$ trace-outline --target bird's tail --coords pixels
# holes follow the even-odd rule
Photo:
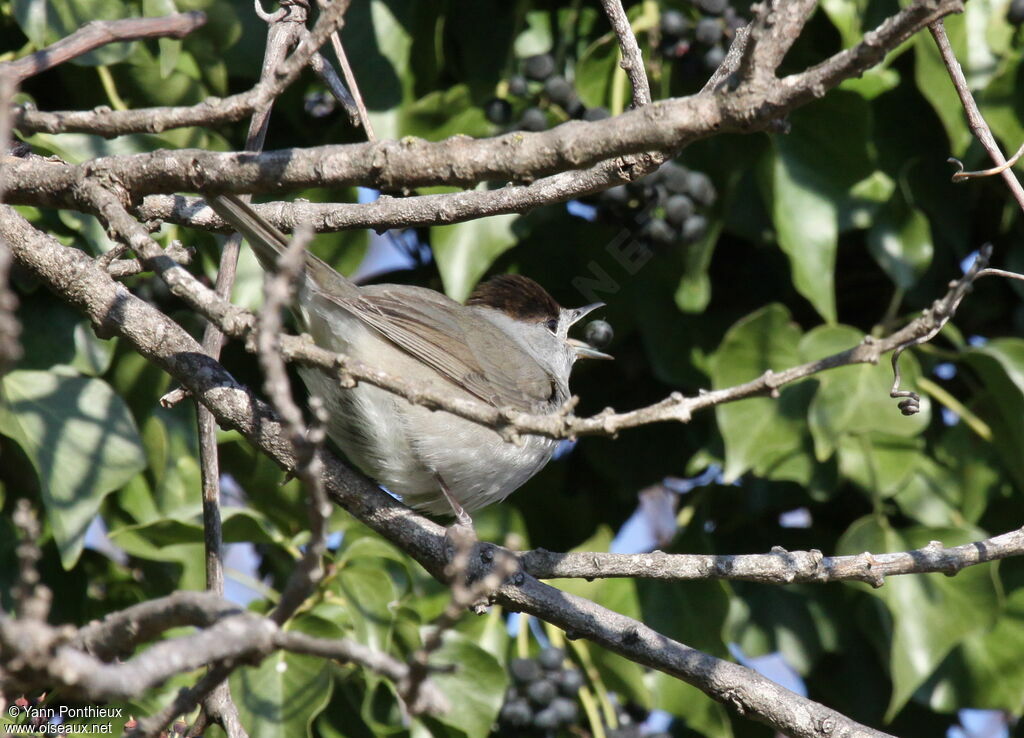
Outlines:
[[[206,196],[207,202],[218,215],[233,226],[247,241],[265,271],[272,272],[277,269],[277,258],[288,246],[289,240],[282,232],[257,213],[249,204],[232,194],[211,194]],[[356,291],[355,285],[325,262],[307,250],[305,255],[307,283],[313,288],[336,298],[349,296]]]
[[[277,257],[288,247],[288,240],[283,233],[256,213],[248,204],[233,194],[207,195],[206,199],[211,208],[223,219],[234,227],[249,243],[264,270],[272,272],[276,269]]]

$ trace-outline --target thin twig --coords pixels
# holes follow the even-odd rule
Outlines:
[[[953,51],[944,27],[944,22],[940,19],[927,26],[935,42],[965,111],[970,129],[988,153],[997,168],[1002,168],[1000,173],[1020,207],[1024,211],[1024,189],[1011,169],[1006,166],[1007,162],[987,123],[976,104],[960,64]]]
[[[320,398],[311,398],[310,407],[315,421],[308,429],[303,421],[302,412],[294,402],[284,360],[280,353],[279,338],[283,331],[281,309],[291,302],[296,281],[300,279],[305,265],[305,251],[311,235],[308,231],[294,238],[278,261],[278,273],[266,276],[264,305],[260,313],[257,352],[265,376],[264,389],[282,419],[297,461],[293,472],[302,481],[308,496],[307,502],[310,526],[310,540],[302,557],[292,573],[276,606],[270,616],[276,623],[283,624],[313,591],[324,575],[322,558],[326,551],[327,521],[332,511],[324,490],[319,452],[325,437],[325,415]]]
[[[16,553],[18,564],[18,574],[13,594],[19,618],[32,621],[45,622],[49,614],[52,601],[52,593],[41,581],[37,566],[42,556],[38,543],[40,536],[40,527],[34,511],[28,500],[20,498],[16,504],[12,520],[19,533],[19,541],[16,547]]]
[[[958,171],[952,175],[952,182],[958,182],[969,179],[986,177],[1001,173],[1016,164],[1024,153],[1024,144],[1022,144],[1011,158],[1002,165],[983,170],[973,171],[964,171],[964,166],[962,162],[954,157],[950,157],[947,161],[954,164],[958,167]]]
[[[23,352],[20,340],[20,324],[16,316],[18,300],[9,283],[9,275],[12,261],[9,246],[0,239],[0,377],[20,360]],[[6,157],[10,149],[11,131],[10,103],[17,88],[13,78],[0,70],[0,151]],[[2,201],[6,186],[5,168],[0,166],[0,201]]]
[[[0,75],[8,75],[17,84],[29,78],[108,44],[142,39],[167,37],[181,39],[206,23],[206,14],[200,11],[190,11],[159,17],[142,17],[111,20],[93,20],[59,41],[32,54],[10,62],[0,63]]]
[[[602,0],[602,4],[619,42],[621,55],[620,66],[626,71],[631,83],[633,94],[633,106],[638,107],[652,103],[652,99],[642,54],[623,6],[621,0]]]
[[[540,579],[575,578],[640,578],[673,581],[696,581],[712,579],[751,581],[772,584],[825,583],[844,581],[865,582],[876,588],[882,586],[888,576],[937,573],[952,575],[965,568],[993,561],[1024,555],[1024,527],[991,538],[948,548],[936,540],[919,549],[901,552],[875,552],[841,556],[824,556],[820,550],[790,551],[775,546],[768,554],[716,555],[690,554],[668,554],[658,551],[641,554],[619,554],[599,552],[557,553],[539,549],[525,552],[519,555],[525,571]]]

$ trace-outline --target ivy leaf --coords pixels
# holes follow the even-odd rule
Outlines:
[[[886,716],[887,721],[894,717],[954,647],[971,633],[982,631],[994,621],[999,609],[999,597],[995,582],[995,566],[966,568],[953,578],[940,573],[890,577],[880,589],[872,589],[867,584],[855,583],[850,585],[866,589],[885,603],[893,622],[889,653],[893,689]],[[896,531],[882,518],[868,516],[854,522],[839,541],[839,554],[876,553],[910,550],[926,546],[931,540],[938,540],[948,547],[986,538],[986,533],[974,528],[934,528],[918,527]]]
[[[807,432],[806,411],[809,385],[796,385],[783,388],[778,399],[760,396],[718,405],[715,410],[718,426],[725,443],[726,457],[724,472],[726,482],[731,482],[750,469],[765,474],[777,463],[794,454],[803,454],[804,440]],[[797,348],[801,331],[792,321],[785,307],[774,303],[742,319],[730,328],[709,363],[713,387],[721,389],[756,379],[769,370],[780,370],[800,364]]]
[[[77,561],[83,546],[86,530],[107,494],[125,484],[145,468],[145,455],[136,425],[123,400],[102,380],[44,371],[22,370],[11,372],[0,379],[0,432],[16,441],[31,461],[39,477],[43,500],[64,567],[70,569]]]
[[[448,699],[453,708],[435,719],[441,723],[461,731],[469,738],[484,738],[489,735],[503,702],[508,680],[507,671],[496,658],[465,636],[455,631],[448,631],[444,634],[442,645],[430,658],[431,665],[451,665],[455,668],[450,672],[439,671],[431,673],[430,679]]]
[[[517,242],[517,237],[513,234],[512,225],[519,217],[516,213],[477,219],[452,225],[432,227],[430,232],[431,244],[446,292],[451,298],[461,302],[467,298],[477,283],[494,261]]]
[[[921,275],[930,265],[934,251],[929,221],[921,211],[906,204],[902,197],[896,197],[885,207],[881,209],[868,233],[868,244],[871,254],[897,287],[906,290],[913,286]]]

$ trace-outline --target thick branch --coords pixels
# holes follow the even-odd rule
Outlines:
[[[305,223],[315,232],[329,232],[369,227],[378,231],[399,228],[450,224],[492,215],[524,212],[540,206],[582,197],[635,180],[655,170],[665,159],[664,154],[626,156],[601,163],[588,170],[565,172],[540,179],[528,185],[505,186],[501,188],[399,198],[384,196],[369,204],[349,204],[301,202],[276,202],[252,206],[267,220],[281,230],[291,232]],[[165,195],[146,196],[137,212],[143,220],[161,220],[206,230],[228,231],[231,227],[206,207],[204,199]]]
[[[544,584],[525,575],[521,584],[504,586],[495,601],[509,609],[528,613],[564,629],[568,638],[583,637],[644,666],[659,670],[693,685],[740,714],[766,723],[785,735],[811,738],[832,737],[883,738],[886,734],[856,723],[840,713],[793,693],[776,683],[745,667],[716,658],[666,637],[640,622]]]

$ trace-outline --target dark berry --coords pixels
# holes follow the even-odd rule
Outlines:
[[[542,707],[549,705],[557,695],[557,689],[554,683],[548,679],[539,679],[534,681],[527,686],[526,693],[529,700],[532,704]]]
[[[555,71],[555,65],[553,57],[548,54],[542,54],[529,57],[524,61],[523,68],[525,77],[529,79],[542,82],[549,78]]]
[[[610,113],[605,107],[592,107],[594,108],[589,108],[582,114],[582,120],[591,122],[605,119],[610,117]]]
[[[722,26],[718,19],[705,17],[698,22],[695,31],[695,38],[697,42],[707,46],[711,46],[717,43],[721,39],[722,33]]]
[[[698,5],[702,11],[710,15],[721,15],[728,6],[728,0],[699,0]]]
[[[588,344],[597,349],[602,349],[608,346],[611,342],[614,336],[614,332],[610,324],[602,320],[593,320],[586,325],[585,332],[585,339]]]
[[[549,670],[556,670],[560,668],[564,660],[565,655],[563,650],[558,648],[546,648],[540,652],[537,660],[544,669]]]
[[[676,241],[676,234],[674,229],[665,220],[658,218],[654,218],[645,225],[644,232],[653,243],[663,246],[670,245]]]
[[[512,659],[509,665],[509,671],[515,682],[519,684],[525,684],[533,682],[541,677],[542,670],[538,662],[533,659],[518,659]]]
[[[694,171],[688,172],[686,190],[689,195],[699,204],[706,207],[712,205],[715,201],[717,197],[717,193],[713,184],[708,176],[702,172]]]
[[[508,88],[509,94],[519,97],[523,97],[528,94],[529,88],[527,80],[522,75],[515,75],[508,80]]]
[[[532,723],[533,727],[542,730],[552,730],[558,727],[560,723],[558,712],[549,707],[540,711],[534,715]]]
[[[564,108],[565,111],[570,117],[578,119],[582,118],[586,112],[586,108],[580,99],[574,96],[572,100]]]
[[[688,170],[675,162],[668,162],[661,167],[659,171],[659,179],[664,185],[668,192],[675,194],[686,193],[688,186]]]
[[[665,202],[665,217],[668,222],[677,227],[678,227],[694,213],[694,205],[692,200],[684,194],[674,194]]]
[[[665,10],[661,16],[660,27],[662,35],[668,39],[677,40],[689,29],[689,23],[683,13],[676,10]]]
[[[578,705],[574,700],[563,697],[557,697],[547,709],[553,710],[557,714],[560,724],[569,724],[574,723],[577,719],[579,710]]]
[[[533,711],[525,699],[520,698],[504,703],[499,716],[499,721],[504,724],[516,728],[525,728],[531,724],[533,717]]]
[[[685,222],[682,227],[682,237],[685,243],[692,243],[703,237],[707,231],[708,223],[707,219],[701,215],[694,215]]]
[[[578,692],[584,683],[584,677],[582,672],[576,669],[569,669],[560,673],[557,680],[557,684],[559,692],[568,697],[574,697]]]
[[[524,111],[519,123],[519,127],[524,130],[537,132],[547,129],[547,116],[544,111],[536,107],[531,107]]]
[[[502,126],[506,125],[512,120],[512,105],[506,100],[498,98],[492,98],[485,103],[484,107],[485,115],[490,122]]]
[[[726,54],[721,45],[716,44],[709,49],[703,57],[703,61],[705,68],[709,71],[713,71],[717,69],[725,59]]]
[[[571,83],[561,76],[556,75],[548,78],[545,83],[544,88],[546,93],[551,101],[564,109],[569,105],[576,96],[575,91]]]

